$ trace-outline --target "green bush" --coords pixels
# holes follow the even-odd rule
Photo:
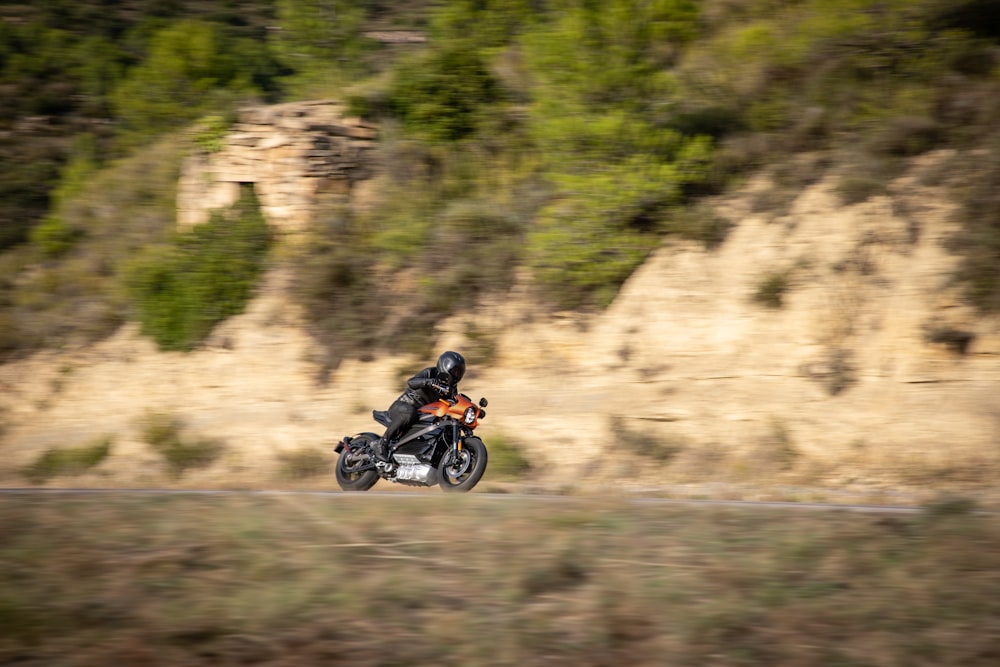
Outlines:
[[[216,153],[223,148],[225,139],[231,128],[233,120],[230,116],[222,114],[210,114],[201,118],[196,125],[193,140],[195,144],[203,151],[207,153]]]
[[[525,456],[522,446],[513,442],[503,434],[495,434],[485,440],[489,455],[489,477],[496,479],[515,479],[525,477],[532,469],[532,464],[529,458]]]
[[[144,60],[128,70],[109,97],[121,126],[119,137],[126,146],[136,146],[193,121],[203,115],[231,109],[238,101],[262,97],[262,91],[254,83],[254,75],[267,67],[268,55],[256,40],[230,37],[218,26],[210,22],[187,18],[164,27],[150,37],[148,56]]]
[[[434,141],[455,141],[471,135],[477,129],[485,108],[499,103],[502,98],[501,88],[480,54],[468,42],[458,42],[432,52],[422,58],[400,66],[396,71],[387,97],[390,111],[399,118],[410,133]]]
[[[179,477],[188,469],[206,467],[212,464],[223,453],[225,446],[220,440],[205,438],[189,440],[183,436],[184,423],[178,416],[169,413],[150,411],[143,416],[139,423],[141,440],[148,444],[164,458],[169,472],[173,477]]]
[[[34,484],[42,484],[52,477],[67,475],[79,475],[102,462],[110,453],[113,436],[104,435],[83,446],[70,448],[53,448],[48,450],[23,470],[23,474]]]
[[[374,49],[374,44],[363,36],[366,7],[356,0],[279,0],[275,4],[277,12],[276,23],[281,29],[268,32],[268,50],[284,66],[283,86],[294,94],[309,97],[324,97],[333,94],[339,95],[345,83],[355,81],[367,74],[367,54]]]
[[[240,201],[227,215],[214,214],[210,222],[197,226],[190,232],[179,234],[172,245],[149,247],[128,265],[124,273],[124,283],[137,310],[143,333],[152,336],[162,350],[191,350],[205,338],[216,324],[242,311],[253,294],[257,279],[263,271],[271,236],[251,188],[246,188]]]
[[[33,245],[46,257],[53,258],[63,254],[70,249],[80,233],[68,225],[62,218],[53,215],[48,217],[42,222],[31,229],[30,238]]]
[[[76,167],[64,169],[57,199],[49,216],[58,221],[49,235],[46,223],[36,233],[35,242],[0,254],[0,354],[26,352],[34,349],[90,342],[107,336],[129,317],[130,307],[121,284],[120,268],[145,247],[174,233],[177,173],[186,144],[171,136],[148,150],[107,164],[83,177],[80,172],[86,171],[83,158]]]
[[[621,284],[659,243],[663,220],[670,205],[678,203],[686,175],[681,163],[664,163],[646,155],[636,155],[606,167],[582,169],[577,173],[561,173],[554,179],[561,195],[539,213],[527,235],[526,246],[527,259],[539,280],[556,301],[567,307],[594,305],[604,307],[612,300]]]

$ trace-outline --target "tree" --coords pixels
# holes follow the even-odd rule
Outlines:
[[[260,92],[252,83],[252,75],[259,63],[244,57],[247,53],[241,39],[229,40],[222,37],[214,25],[196,20],[185,20],[170,25],[154,34],[145,60],[128,71],[123,81],[114,91],[112,100],[124,130],[140,141],[191,121],[209,112],[222,109],[242,98],[259,96]]]

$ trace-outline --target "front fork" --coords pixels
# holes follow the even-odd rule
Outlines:
[[[457,422],[452,422],[451,427],[451,440],[449,448],[444,455],[444,459],[446,463],[453,464],[457,463],[462,460],[460,458],[463,447],[464,433]]]

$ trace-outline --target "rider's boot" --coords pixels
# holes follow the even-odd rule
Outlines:
[[[374,445],[374,451],[377,460],[383,462],[389,462],[389,441],[383,437],[376,441]]]

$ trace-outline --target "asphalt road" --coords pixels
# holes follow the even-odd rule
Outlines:
[[[283,490],[177,489],[34,488],[24,487],[20,488],[0,488],[0,496],[31,495],[175,495],[276,496],[334,496],[353,501],[367,497],[402,498],[417,500],[432,497],[440,497],[441,493],[400,491],[396,492],[371,491],[360,493],[311,490],[299,491]],[[835,511],[881,514],[915,514],[925,511],[921,507],[902,506],[764,501],[711,500],[640,497],[619,497],[618,499],[642,505],[667,505],[711,507],[758,508],[768,508],[790,510]],[[559,502],[570,503],[589,499],[584,497],[553,495],[498,493],[473,493],[469,496],[504,502],[531,500],[541,502]]]

